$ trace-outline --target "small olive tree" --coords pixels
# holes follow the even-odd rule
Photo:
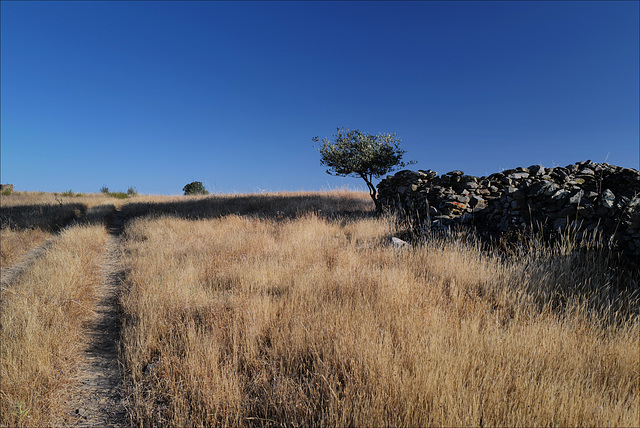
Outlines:
[[[381,205],[377,197],[377,190],[373,183],[373,178],[378,178],[396,169],[408,165],[401,160],[406,151],[400,148],[400,138],[395,134],[384,134],[372,135],[355,130],[337,128],[337,133],[333,137],[333,141],[324,138],[320,141],[318,136],[311,139],[315,142],[321,142],[319,149],[321,156],[321,164],[328,167],[326,172],[331,175],[359,177],[364,180],[369,190],[370,195],[374,202],[377,211],[381,211]],[[416,163],[412,161],[407,164]]]
[[[205,188],[202,182],[196,181],[194,181],[184,186],[183,189],[184,195],[206,195],[209,193]]]

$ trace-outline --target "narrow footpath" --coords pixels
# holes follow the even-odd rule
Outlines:
[[[97,291],[98,301],[94,309],[94,316],[87,329],[87,344],[84,353],[84,360],[78,370],[78,382],[80,386],[80,395],[71,398],[70,403],[72,405],[71,426],[84,427],[129,427],[122,401],[122,379],[119,368],[118,345],[120,324],[118,309],[119,290],[123,279],[123,272],[121,264],[121,246],[120,237],[123,227],[123,219],[120,211],[116,211],[108,228],[109,236],[105,249],[102,276],[103,280]]]

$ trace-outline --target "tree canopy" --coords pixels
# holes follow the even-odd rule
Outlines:
[[[377,198],[377,190],[373,183],[373,178],[378,178],[396,169],[408,165],[401,160],[406,151],[400,148],[400,139],[396,134],[382,133],[372,135],[355,130],[350,130],[342,128],[338,128],[331,142],[326,138],[313,137],[312,141],[321,143],[319,149],[321,156],[321,164],[328,167],[326,172],[330,175],[360,177],[365,181],[378,211],[382,208]]]
[[[184,186],[183,189],[184,195],[206,195],[210,192],[207,191],[202,183],[198,181],[194,181]]]

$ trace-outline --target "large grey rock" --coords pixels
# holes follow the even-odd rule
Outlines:
[[[615,196],[611,190],[610,189],[606,189],[602,192],[601,199],[601,203],[603,207],[610,209],[612,208],[615,202]]]
[[[530,175],[535,176],[544,175],[546,171],[545,167],[541,165],[533,165],[528,167],[528,168]]]
[[[574,191],[569,198],[568,203],[571,204],[578,204],[580,203],[583,196],[584,196],[584,192],[580,189],[581,190]]]

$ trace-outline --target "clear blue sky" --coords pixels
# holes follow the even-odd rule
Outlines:
[[[557,167],[587,159],[635,168],[639,167],[639,1],[607,2],[156,2],[25,2],[1,1],[1,181],[22,190],[97,192],[102,185],[122,191],[133,185],[142,193],[178,194],[189,181],[202,181],[210,191],[221,193],[326,189],[339,187],[366,188],[360,179],[327,176],[311,137],[331,137],[339,126],[370,133],[395,132],[401,137],[407,160],[418,161],[411,169],[433,169],[441,173],[458,168],[472,175],[485,175],[508,168],[538,164]]]

